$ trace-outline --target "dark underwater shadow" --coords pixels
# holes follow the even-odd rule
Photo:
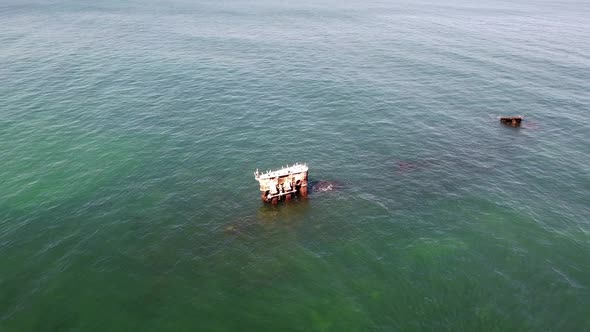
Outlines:
[[[268,225],[274,224],[278,227],[292,227],[300,223],[309,212],[312,207],[313,200],[318,198],[325,194],[343,190],[348,187],[344,182],[331,180],[316,180],[308,182],[308,192],[307,196],[296,196],[288,200],[282,200],[275,204],[265,202],[261,202],[261,206],[256,210],[249,214],[245,214],[233,221],[226,224],[223,228],[225,234],[233,235],[254,233],[255,229]]]

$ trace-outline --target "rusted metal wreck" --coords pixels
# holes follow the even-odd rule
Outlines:
[[[254,174],[256,179],[260,185],[261,197],[263,201],[275,204],[282,200],[289,200],[295,196],[306,197],[308,192],[308,167],[304,164],[294,164],[296,165],[284,167],[278,170],[261,173],[258,169]]]
[[[519,127],[524,117],[522,116],[502,116],[504,117],[500,117],[500,119],[501,123],[515,127]]]

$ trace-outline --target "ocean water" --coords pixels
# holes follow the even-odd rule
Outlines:
[[[0,331],[590,331],[590,3],[582,1],[370,1],[170,0],[122,1],[0,0]],[[295,163],[307,162],[311,181],[337,181],[343,189],[312,193],[308,199],[272,206],[262,204],[252,171]],[[498,115],[525,115],[522,129],[500,125]]]

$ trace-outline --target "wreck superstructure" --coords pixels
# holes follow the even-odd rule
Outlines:
[[[263,201],[275,204],[281,200],[288,200],[297,195],[303,197],[307,196],[308,176],[308,166],[305,164],[294,164],[296,165],[284,167],[278,170],[262,173],[257,170],[254,174],[256,179],[260,185],[261,197]]]

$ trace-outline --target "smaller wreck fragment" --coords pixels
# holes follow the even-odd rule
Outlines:
[[[261,173],[258,169],[254,174],[256,179],[260,185],[261,197],[263,201],[275,204],[282,200],[289,200],[295,196],[307,197],[308,175],[308,167],[304,164],[294,164],[296,165],[284,167],[278,170]]]
[[[332,181],[320,180],[318,181],[310,181],[308,185],[308,190],[310,193],[319,192],[329,192],[342,189],[346,187],[343,183],[336,181]]]
[[[500,119],[501,123],[515,127],[520,127],[521,125],[521,123],[524,117],[519,115],[520,116],[504,116],[500,117]]]

